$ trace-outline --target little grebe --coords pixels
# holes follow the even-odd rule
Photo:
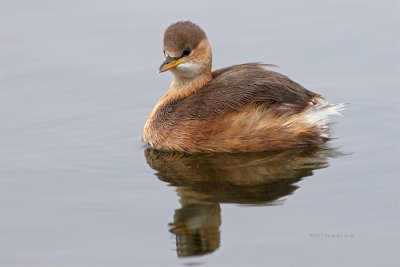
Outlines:
[[[184,21],[173,24],[167,28],[164,37],[164,63],[159,67],[159,72],[170,70],[175,76],[169,90],[157,103],[146,122],[143,133],[143,139],[146,144],[153,148],[190,152],[235,152],[273,150],[321,144],[328,139],[328,115],[338,114],[343,105],[329,105],[322,96],[310,91],[283,75],[263,68],[268,65],[257,63],[245,63],[211,71],[212,61],[211,47],[205,34],[200,27],[189,21]]]

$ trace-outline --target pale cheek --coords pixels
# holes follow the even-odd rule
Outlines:
[[[193,77],[198,75],[201,74],[201,66],[196,64],[188,63],[181,63],[181,64],[177,66],[176,71],[182,76],[189,77]]]

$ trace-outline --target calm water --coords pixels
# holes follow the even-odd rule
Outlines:
[[[400,264],[399,175],[399,95],[400,75],[399,4],[395,1],[310,1],[296,2],[229,1],[167,2],[131,1],[0,1],[1,31],[1,266],[178,266],[199,264],[203,266],[393,266]],[[167,25],[181,19],[190,19],[200,24],[207,34],[213,48],[215,69],[237,63],[259,61],[281,65],[280,71],[311,90],[324,94],[331,103],[351,102],[341,118],[335,118],[333,128],[334,139],[322,148],[259,153],[194,155],[153,151],[144,147],[141,141],[142,127],[153,106],[168,88],[172,78],[171,74],[156,74],[162,59],[162,35]]]

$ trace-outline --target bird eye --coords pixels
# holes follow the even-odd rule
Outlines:
[[[182,56],[188,56],[191,52],[191,48],[188,47],[184,49]]]

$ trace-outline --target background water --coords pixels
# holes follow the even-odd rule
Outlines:
[[[199,264],[210,266],[392,266],[400,264],[399,207],[399,79],[400,75],[399,5],[397,1],[164,1],[1,1],[1,266],[173,266]],[[230,155],[189,156],[146,150],[141,141],[142,127],[153,106],[169,87],[171,74],[156,74],[162,59],[162,36],[167,25],[182,19],[192,19],[206,31],[213,49],[215,68],[238,63],[259,61],[281,65],[279,70],[307,88],[324,95],[332,103],[350,102],[342,118],[335,118],[334,139],[325,149]]]

